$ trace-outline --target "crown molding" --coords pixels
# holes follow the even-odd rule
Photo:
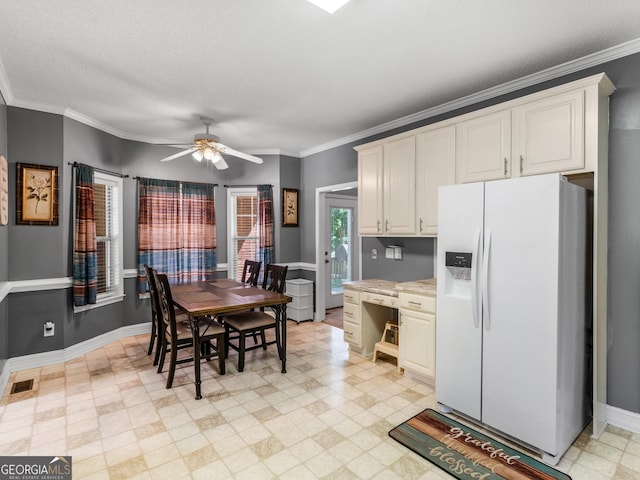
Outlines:
[[[287,151],[281,149],[275,148],[267,148],[263,149],[243,149],[244,152],[253,155],[271,155],[288,156],[296,158],[299,158],[299,153]]]
[[[552,67],[530,75],[465,96],[460,98],[371,128],[300,152],[300,158],[302,158],[382,133],[461,108],[465,107],[550,80],[640,52],[640,39],[635,39],[626,43]]]
[[[74,110],[68,108],[64,110],[63,115],[68,118],[75,120],[86,125],[108,133],[122,139],[152,144],[164,144],[168,143],[179,144],[183,142],[172,139],[168,139],[138,135],[125,132],[98,121],[88,116]]]
[[[247,153],[262,155],[284,155],[296,158],[303,158],[350,143],[446,113],[550,80],[640,52],[640,38],[567,62],[515,80],[477,92],[444,104],[393,120],[371,128],[298,152],[286,152],[279,149],[259,149],[247,150]],[[119,130],[72,109],[26,101],[15,97],[11,88],[9,80],[3,65],[0,59],[0,92],[7,105],[61,115],[123,139],[152,144],[161,143],[180,143],[175,140],[149,137],[132,134]]]
[[[5,104],[10,105],[14,100],[12,89],[11,89],[7,74],[1,61],[0,62],[0,95],[3,97]]]

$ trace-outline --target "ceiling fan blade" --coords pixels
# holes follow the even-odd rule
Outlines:
[[[263,159],[246,153],[240,152],[218,142],[217,149],[222,153],[227,154],[241,158],[257,164],[263,164]]]
[[[173,160],[180,157],[185,156],[197,150],[197,147],[193,147],[162,159],[159,161],[165,162]]]
[[[227,169],[228,165],[222,156],[218,153],[217,152],[212,161],[212,162],[217,169],[222,170]]]

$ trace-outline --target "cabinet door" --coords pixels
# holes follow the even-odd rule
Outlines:
[[[456,183],[467,183],[479,181],[507,178],[511,176],[511,112],[508,110],[482,116],[459,123],[456,127]]]
[[[367,149],[358,152],[358,229],[360,234],[365,235],[378,235],[382,234],[383,211],[383,192],[382,188],[383,172],[383,150],[382,146],[378,146]]]
[[[455,125],[426,132],[416,137],[416,201],[417,233],[421,235],[437,235],[438,193],[438,187],[455,184]]]
[[[431,314],[415,312],[410,310],[400,310],[399,335],[399,360],[401,368],[407,369],[431,378],[435,378],[435,315]]]
[[[415,223],[416,219],[415,212],[415,137],[410,137],[384,144],[384,178],[383,182],[384,214],[384,233],[388,235],[397,234],[416,234]]]
[[[527,175],[575,170],[585,168],[584,141],[584,90],[578,91],[527,104],[514,111],[515,132],[517,136],[515,153],[520,175]]]

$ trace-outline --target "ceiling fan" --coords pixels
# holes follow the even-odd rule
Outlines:
[[[262,164],[263,160],[258,157],[235,150],[219,142],[219,138],[208,131],[214,119],[206,117],[199,117],[206,128],[206,133],[196,134],[192,143],[186,144],[175,144],[170,146],[178,147],[182,147],[187,149],[175,154],[159,160],[163,162],[169,161],[191,154],[196,161],[210,160],[216,168],[221,170],[229,167],[221,154],[231,155],[258,164]]]

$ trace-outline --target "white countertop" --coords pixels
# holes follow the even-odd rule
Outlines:
[[[427,279],[405,282],[399,282],[377,279],[371,279],[347,282],[343,282],[343,288],[374,293],[395,297],[401,292],[434,297],[436,296],[436,278]]]

